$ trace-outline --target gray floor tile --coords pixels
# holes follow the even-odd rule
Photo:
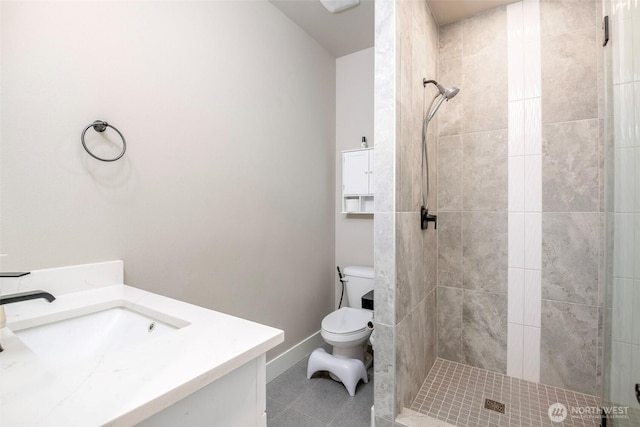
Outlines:
[[[360,382],[357,387],[355,397],[350,397],[344,385],[331,379],[327,372],[317,372],[310,380],[306,378],[307,357],[288,370],[267,384],[267,421],[268,427],[284,427],[288,426],[305,427],[309,426],[336,427],[370,427],[370,409],[373,404],[373,368],[368,369],[369,383]]]
[[[369,405],[365,404],[365,399],[361,399],[361,401],[355,400],[346,404],[343,408],[335,417],[329,427],[369,427],[371,423],[371,406],[374,404],[372,400]]]
[[[280,415],[287,407],[286,405],[271,398],[267,396],[266,400],[266,404],[267,418],[269,419],[273,419]]]
[[[267,396],[270,398],[288,406],[308,391],[318,379],[315,376],[310,379],[306,379],[307,357],[271,381],[267,385]]]
[[[369,427],[371,423],[371,407],[374,402],[374,386],[372,369],[369,372],[369,382],[366,384],[361,382],[358,386],[355,397],[346,405],[342,409],[335,417],[330,426],[333,427]]]
[[[292,408],[298,411],[321,421],[326,424],[330,423],[335,417],[338,412],[348,403],[355,398],[351,398],[343,384],[329,379],[320,379],[309,392],[302,396],[292,404]]]
[[[267,416],[267,427],[325,427],[326,425],[319,421],[314,419],[291,408],[288,408],[278,416],[272,419]]]

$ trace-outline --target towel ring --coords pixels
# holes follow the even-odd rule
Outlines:
[[[86,127],[84,129],[81,136],[82,145],[89,155],[98,160],[106,162],[111,162],[115,161],[119,159],[125,154],[126,148],[126,142],[124,137],[118,129],[104,121],[97,120],[92,123]],[[109,159],[105,159],[97,156],[90,151],[87,146],[85,142],[85,134],[91,126],[96,132],[104,132],[109,126],[118,133],[122,140],[123,145],[122,150],[119,155],[114,158]]]

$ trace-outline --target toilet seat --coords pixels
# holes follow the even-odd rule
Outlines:
[[[322,331],[334,336],[348,336],[359,335],[367,331],[367,323],[373,319],[373,311],[348,307],[343,307],[325,316],[321,324]]]

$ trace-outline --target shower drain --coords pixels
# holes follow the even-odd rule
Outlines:
[[[489,399],[485,399],[484,406],[484,408],[497,412],[504,414],[505,412],[505,404],[500,402]]]

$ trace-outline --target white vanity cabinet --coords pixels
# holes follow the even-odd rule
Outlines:
[[[342,213],[348,214],[353,213],[359,214],[362,213],[372,214],[374,210],[374,153],[373,148],[342,151]]]
[[[266,398],[266,381],[265,353],[186,397],[140,423],[135,427],[173,427],[177,426],[188,427],[210,426],[215,427],[267,427]]]

